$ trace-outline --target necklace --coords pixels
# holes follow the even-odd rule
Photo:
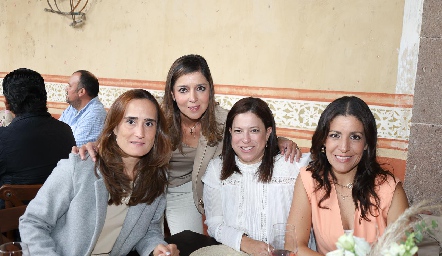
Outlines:
[[[196,132],[194,130],[199,122],[197,122],[193,125],[194,126],[189,128],[190,130],[190,135],[192,135],[195,139],[196,137]]]
[[[336,192],[342,199],[343,200],[347,200],[345,199],[353,196],[351,195],[344,195],[340,193],[336,190]]]
[[[349,183],[346,185],[342,185],[336,182],[333,184],[335,184],[343,188],[352,189],[353,187],[353,183]]]

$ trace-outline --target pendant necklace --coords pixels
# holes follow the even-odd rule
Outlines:
[[[336,192],[342,199],[343,200],[347,200],[345,199],[353,196],[351,195],[344,195],[340,193],[336,190]]]
[[[336,183],[333,183],[343,188],[352,189],[353,187],[353,183],[349,183],[346,185],[342,185],[338,183],[334,182]]]
[[[352,189],[353,187],[353,183],[349,183],[346,185],[342,185],[336,182],[333,184],[335,184],[342,188],[348,189]],[[338,192],[336,188],[335,187],[336,193],[343,199],[341,200],[345,200],[345,199],[350,197],[353,195],[344,195]]]
[[[194,126],[189,128],[190,130],[190,135],[192,135],[195,139],[196,137],[196,132],[194,130],[199,122],[197,122],[193,125]]]

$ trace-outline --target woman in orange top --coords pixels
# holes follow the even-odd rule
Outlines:
[[[354,96],[345,96],[330,103],[321,115],[315,132],[312,138],[311,156],[312,160],[307,167],[303,168],[295,184],[294,194],[288,222],[295,225],[298,241],[298,255],[320,255],[336,249],[335,243],[344,232],[352,232],[355,236],[365,238],[370,244],[383,234],[385,227],[395,221],[408,206],[408,201],[400,181],[390,172],[382,168],[376,159],[377,128],[375,118],[365,102]],[[312,226],[315,234],[318,252],[314,252],[307,247],[310,233]]]

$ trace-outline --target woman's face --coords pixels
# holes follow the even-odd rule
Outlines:
[[[266,129],[264,124],[258,116],[251,112],[247,112],[245,113],[239,114],[235,117],[233,121],[232,126],[229,130],[231,134],[232,138],[232,147],[234,151],[238,157],[240,161],[246,164],[253,164],[258,162],[262,159],[267,141],[273,129],[270,127]]]
[[[176,101],[177,105],[180,110],[181,114],[185,116],[190,119],[195,120],[199,119],[204,114],[208,107],[209,102],[210,92],[209,83],[205,77],[201,72],[194,72],[182,76],[178,78],[173,86],[172,95],[173,100]]]
[[[367,148],[363,124],[355,116],[344,116],[340,115],[335,117],[330,124],[330,130],[325,142],[326,154],[328,160],[332,167],[332,170],[337,174],[344,174],[352,171],[356,171],[356,168],[361,159],[365,149]]]
[[[157,111],[155,105],[150,100],[144,99],[135,99],[130,101],[127,105],[123,118],[114,130],[114,134],[116,135],[116,140],[118,145],[129,157],[124,159],[137,160],[148,153],[152,148],[154,144],[157,127]]]

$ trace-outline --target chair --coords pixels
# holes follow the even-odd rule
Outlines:
[[[4,184],[0,189],[0,199],[4,200],[5,204],[5,209],[3,210],[11,210],[10,217],[11,217],[12,223],[16,223],[15,229],[18,229],[18,219],[24,212],[26,208],[28,202],[33,199],[36,195],[42,184],[28,185],[18,185]],[[14,230],[7,230],[6,238],[11,241],[15,241],[15,237]],[[18,217],[16,214],[16,220],[14,220],[12,213],[19,214]],[[2,224],[1,225],[5,222],[3,218],[0,218]],[[2,230],[0,233],[5,233]],[[2,234],[0,237],[4,237]],[[12,211],[11,209],[16,209]]]
[[[41,188],[42,184],[26,185],[18,185],[4,184],[0,189],[0,199],[3,199],[5,202],[5,208],[9,208],[24,205],[35,197],[39,189]]]
[[[14,241],[14,239],[3,235],[3,233],[9,233],[13,231],[18,229],[19,223],[19,217],[23,215],[25,211],[27,206],[25,205],[21,205],[23,206],[14,207],[6,209],[1,209],[0,212],[0,244],[1,244]]]

